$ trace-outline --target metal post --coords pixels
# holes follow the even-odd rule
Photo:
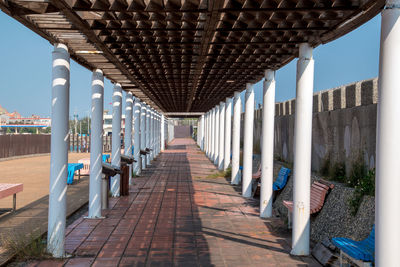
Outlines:
[[[112,126],[112,153],[111,160],[112,164],[121,167],[121,124],[122,102],[122,89],[120,84],[116,83],[114,86],[113,96],[112,97],[113,103]],[[111,177],[111,186],[110,190],[113,197],[117,197],[120,196],[120,174]]]
[[[126,96],[125,111],[125,126],[124,145],[125,149],[124,150],[124,154],[131,157],[132,155],[132,128],[133,130],[132,124],[133,118],[132,114],[133,100],[133,95],[131,92],[127,92],[125,98]],[[133,184],[132,183],[132,164],[129,164],[129,185]]]
[[[226,98],[225,113],[225,135],[224,154],[224,164],[223,169],[226,170],[229,166],[230,162],[231,144],[231,134],[232,128],[231,130],[232,112],[232,102],[231,98]]]
[[[312,48],[306,43],[301,43],[299,51],[299,58],[297,64],[297,86],[295,108],[296,106],[295,117],[294,140],[294,156],[293,179],[294,184],[293,193],[293,219],[292,242],[292,255],[309,255],[310,218],[310,186],[311,164],[311,149],[312,127],[313,82],[314,76],[314,61],[312,57]]]
[[[241,105],[240,92],[236,92],[234,93],[233,104],[233,116],[232,139],[232,164],[231,183],[235,185],[239,184],[240,174],[239,170],[240,158],[240,127]]]
[[[165,149],[165,119],[164,114],[161,114],[161,151],[164,151]]]
[[[214,130],[215,130],[214,135],[215,142],[214,143],[214,165],[218,166],[219,158],[219,129],[220,113],[220,109],[218,105],[215,108],[215,113]]]
[[[101,189],[102,191],[101,196],[102,194],[101,201],[101,210],[108,209],[108,180],[104,173],[103,175],[102,173],[102,184]]]
[[[242,191],[242,196],[249,198],[251,197],[252,173],[252,165],[253,143],[253,135],[254,113],[254,92],[252,84],[248,83],[246,85],[245,109],[244,130],[243,160],[243,168]]]
[[[51,119],[51,153],[50,176],[49,199],[48,224],[47,251],[55,257],[59,258],[64,256],[65,227],[66,223],[66,204],[68,153],[68,137],[69,98],[70,76],[70,58],[67,47],[63,44],[55,44],[52,56],[52,86]]]
[[[224,141],[225,135],[225,102],[220,102],[219,122],[219,149],[218,168],[219,170],[223,170],[224,166],[224,152],[225,139]]]
[[[102,70],[96,69],[92,75],[92,85],[91,122],[91,126],[92,132],[90,138],[91,138],[90,167],[89,199],[89,207],[88,218],[97,218],[101,217],[101,197],[102,175],[102,156],[103,148],[102,144],[103,130],[103,117],[104,95],[104,78]]]
[[[273,181],[273,166],[274,130],[275,94],[275,73],[272,69],[265,71],[265,79],[263,85],[263,98],[262,133],[261,166],[261,179],[260,202],[260,217],[266,218],[272,216],[273,187],[272,189]]]
[[[398,255],[400,248],[400,244],[398,238],[400,235],[400,229],[398,225],[399,220],[399,216],[396,211],[397,205],[400,201],[400,195],[398,191],[400,184],[397,174],[399,163],[399,158],[398,153],[400,149],[400,123],[398,119],[398,114],[400,114],[400,107],[399,103],[400,95],[399,87],[400,81],[400,76],[398,70],[398,62],[400,62],[400,0],[387,0],[385,8],[382,12],[381,23],[380,57],[379,74],[379,89],[377,121],[376,154],[376,205],[375,220],[376,224],[375,245],[375,266],[398,266]]]
[[[134,105],[134,109],[133,113],[134,117],[134,159],[138,162],[134,162],[133,165],[134,170],[133,170],[135,175],[140,175],[142,167],[140,163],[140,147],[141,149],[140,142],[140,120],[141,104],[139,99],[135,97]]]

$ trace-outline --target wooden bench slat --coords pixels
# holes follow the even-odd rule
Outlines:
[[[22,183],[16,184],[11,184],[5,183],[3,184],[4,183],[0,184],[0,198],[4,198],[10,196],[19,192],[23,191],[23,185]]]

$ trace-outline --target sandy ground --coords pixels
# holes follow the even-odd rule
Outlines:
[[[42,156],[8,160],[0,162],[0,183],[23,183],[24,188],[22,192],[17,194],[17,209],[25,206],[49,194],[49,184],[50,162],[50,155]],[[69,153],[69,163],[76,163],[79,159],[91,157],[89,153]],[[0,208],[12,208],[12,196],[6,198],[0,199]]]

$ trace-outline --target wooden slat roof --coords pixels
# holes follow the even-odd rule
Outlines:
[[[384,5],[385,0],[0,0],[0,8],[5,12],[52,43],[60,42],[68,45],[72,58],[82,65],[90,69],[100,68],[111,81],[121,83],[124,90],[132,91],[134,95],[154,107],[165,112],[202,112],[207,111],[226,97],[232,96],[234,91],[245,89],[245,83],[259,81],[263,76],[264,69],[278,69],[297,56],[299,43],[308,42],[313,46],[328,42],[341,36],[354,29],[380,12]]]

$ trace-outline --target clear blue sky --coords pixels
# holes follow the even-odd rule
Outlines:
[[[43,116],[50,116],[51,109],[50,105],[51,93],[51,53],[53,49],[49,42],[40,37],[16,21],[0,11],[0,35],[2,39],[0,43],[0,104],[10,112],[16,110],[26,117],[35,114]],[[314,50],[315,68],[315,74],[314,91],[318,91],[365,79],[377,77],[378,71],[380,24],[380,15],[379,15],[351,33],[325,45],[321,45]],[[87,115],[90,107],[90,90],[91,72],[71,60],[70,116],[75,112],[81,117]],[[295,97],[295,85],[296,59],[276,72],[276,101],[281,102]],[[112,86],[108,79],[105,83],[105,109],[110,109]],[[262,100],[262,82],[255,84],[256,105]]]

